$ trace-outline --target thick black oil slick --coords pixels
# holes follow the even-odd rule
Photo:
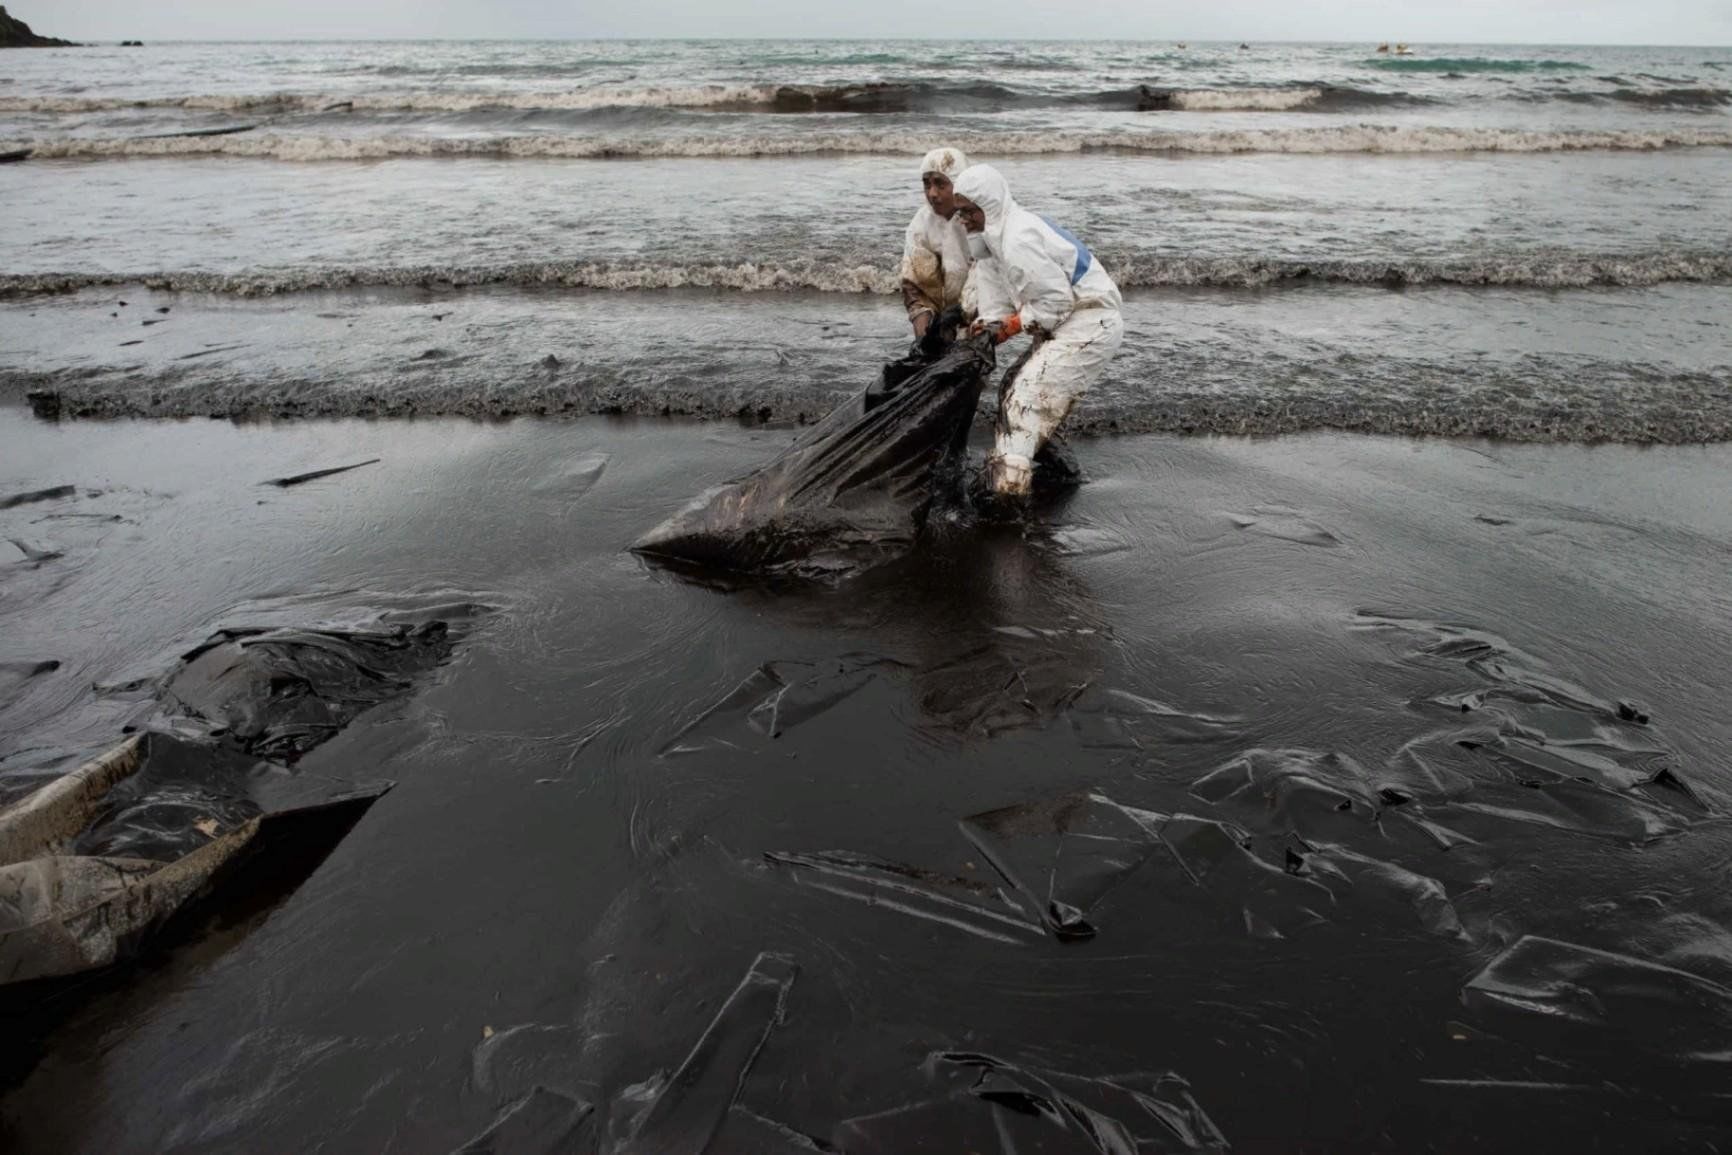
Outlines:
[[[1732,615],[1724,581],[1732,520],[1708,495],[1732,483],[1724,448],[1648,450],[1299,436],[1276,441],[1122,438],[1079,446],[1091,480],[1025,524],[927,518],[918,543],[840,581],[709,586],[629,556],[628,542],[714,478],[743,476],[800,441],[775,429],[636,421],[42,425],[4,410],[0,532],[40,548],[0,555],[0,790],[19,800],[135,730],[144,757],[72,841],[91,855],[170,863],[258,819],[254,853],[131,945],[137,953],[8,1010],[0,1147],[29,1152],[208,1150],[771,1152],[1715,1151],[1732,1138],[1732,875],[1726,768]],[[377,457],[378,464],[281,489],[258,482]]]

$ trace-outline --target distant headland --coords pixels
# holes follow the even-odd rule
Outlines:
[[[78,45],[71,41],[38,35],[25,23],[9,15],[4,6],[0,4],[0,48],[11,47],[74,47]]]

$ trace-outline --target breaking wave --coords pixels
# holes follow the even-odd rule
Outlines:
[[[26,150],[36,157],[84,159],[220,155],[302,162],[427,157],[548,158],[764,157],[827,154],[918,155],[938,145],[952,144],[982,155],[1037,155],[1116,150],[1133,152],[1195,154],[1285,153],[1310,154],[1345,153],[1390,154],[1469,152],[1655,151],[1665,148],[1732,148],[1732,129],[1681,129],[1536,131],[1438,126],[1362,125],[1221,131],[1111,132],[1041,131],[961,134],[942,140],[928,134],[907,131],[653,137],[531,134],[463,137],[389,136],[336,137],[253,131],[216,136],[21,139],[0,142],[0,151]]]
[[[1548,72],[1591,71],[1591,66],[1571,61],[1494,59],[1469,57],[1461,58],[1380,57],[1367,60],[1364,64],[1381,70],[1414,73],[1525,73]]]
[[[964,82],[907,81],[833,85],[763,84],[712,84],[689,86],[596,86],[564,91],[406,90],[358,94],[319,93],[213,94],[130,100],[106,97],[57,96],[0,97],[0,113],[83,114],[148,109],[287,115],[338,112],[467,112],[493,109],[517,111],[584,111],[658,109],[710,112],[895,114],[982,111],[1046,107],[1094,107],[1110,109],[1275,110],[1338,108],[1424,102],[1405,94],[1387,94],[1326,85],[1175,90],[1147,86],[1087,92],[1033,91],[985,81]]]
[[[1169,96],[1170,107],[1190,111],[1332,111],[1393,105],[1430,103],[1428,99],[1404,93],[1383,93],[1337,86],[1318,85],[1265,88],[1250,87],[1174,91]]]
[[[352,95],[325,93],[207,94],[132,100],[104,97],[0,97],[0,112],[85,114],[142,109],[173,109],[220,112],[296,114],[353,110],[387,112],[407,111],[458,112],[493,108],[523,110],[582,110],[616,108],[707,108],[769,104],[776,98],[777,85],[714,85],[693,86],[599,87],[561,91],[410,90]]]
[[[359,266],[220,273],[201,271],[0,274],[0,298],[134,284],[157,290],[253,297],[357,288],[517,286],[629,291],[701,288],[756,292],[804,291],[889,295],[900,291],[895,269],[868,263],[810,261],[720,263],[543,261],[481,265]],[[1322,260],[1258,257],[1197,258],[1105,250],[1100,259],[1124,288],[1180,287],[1257,288],[1296,283],[1408,286],[1435,285],[1544,288],[1637,287],[1679,282],[1732,282],[1732,252],[1658,252],[1627,254],[1593,254],[1543,251],[1496,254],[1461,260]]]
[[[1732,91],[1716,88],[1673,88],[1656,90],[1643,90],[1625,89],[1607,94],[1608,99],[1650,108],[1692,108],[1703,109],[1725,107],[1732,104]]]

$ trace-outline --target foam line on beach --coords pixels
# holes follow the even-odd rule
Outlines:
[[[1326,429],[1404,436],[1485,437],[1528,442],[1698,444],[1732,441],[1732,381],[1727,372],[1588,361],[1559,364],[1507,363],[1465,375],[1455,362],[1357,360],[1246,366],[1224,390],[1210,376],[1211,368],[1179,350],[1145,362],[1132,353],[1113,372],[1121,382],[1158,370],[1159,390],[1130,390],[1110,378],[1070,420],[1072,434],[1276,435]],[[647,372],[641,363],[548,369],[534,360],[432,363],[418,374],[358,366],[342,373],[244,370],[215,359],[188,365],[47,371],[0,368],[0,391],[51,399],[55,415],[70,418],[295,418],[460,416],[474,418],[598,414],[808,423],[821,419],[846,393],[818,386],[780,388],[756,379],[695,382],[683,374]]]
[[[1578,151],[1655,151],[1667,148],[1732,148],[1732,130],[1699,128],[1547,131],[1436,126],[1360,125],[1334,127],[1177,132],[1095,132],[1039,131],[964,134],[944,142],[929,134],[901,132],[806,133],[795,135],[634,136],[525,134],[448,138],[420,136],[333,136],[262,132],[228,136],[89,138],[54,137],[0,141],[0,151],[29,148],[37,159],[232,156],[298,162],[434,158],[618,159],[672,157],[750,157],[836,154],[917,155],[938,143],[951,143],[983,156],[1062,154],[1112,150],[1158,154],[1305,154],[1544,153]]]
[[[323,267],[235,272],[202,271],[62,272],[0,274],[0,298],[72,292],[90,288],[138,284],[154,290],[252,297],[355,288],[418,287],[541,286],[610,291],[636,291],[699,288],[757,292],[809,292],[890,295],[899,291],[899,277],[892,267],[860,263],[811,261],[718,263],[542,261],[494,264]],[[1732,282],[1732,253],[1679,251],[1609,254],[1548,251],[1499,253],[1457,260],[1328,260],[1270,257],[1194,257],[1102,250],[1101,259],[1124,288],[1262,288],[1285,284],[1436,285],[1554,289]]]

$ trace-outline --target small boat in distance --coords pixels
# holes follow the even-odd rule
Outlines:
[[[1385,42],[1379,44],[1376,49],[1377,54],[1387,54],[1391,51],[1389,43]]]
[[[1410,56],[1414,53],[1404,42],[1396,45],[1394,52],[1399,56]]]

